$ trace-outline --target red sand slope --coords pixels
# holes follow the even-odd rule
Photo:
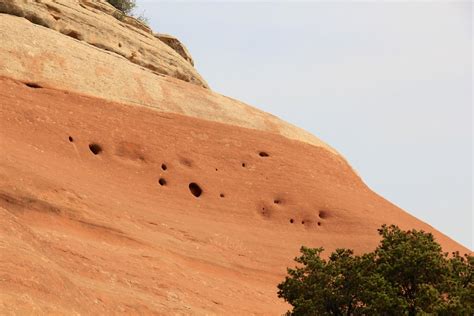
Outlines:
[[[0,85],[0,312],[108,314],[114,313],[199,314],[280,314],[288,308],[276,295],[276,286],[301,245],[324,246],[329,252],[338,247],[350,247],[360,252],[373,250],[378,242],[377,228],[383,223],[395,223],[404,228],[420,228],[433,232],[446,251],[468,250],[388,202],[371,191],[342,159],[324,149],[268,133],[113,103],[61,91],[30,87],[18,82],[3,78]],[[198,198],[190,192],[189,183],[196,183],[203,191]],[[101,152],[95,156],[88,147],[94,143],[100,145]]]

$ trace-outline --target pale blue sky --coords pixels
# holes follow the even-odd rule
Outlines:
[[[471,2],[364,2],[170,2],[138,0],[139,12],[144,11],[155,31],[175,35],[188,47],[195,60],[196,67],[214,90],[274,114],[315,134],[342,153],[370,187],[383,196],[468,247],[473,249],[472,184],[472,8]]]

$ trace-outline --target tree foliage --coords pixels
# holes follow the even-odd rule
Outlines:
[[[107,0],[107,2],[108,2],[117,9],[121,11],[122,13],[127,15],[131,15],[136,6],[136,4],[135,0]]]
[[[293,269],[288,269],[288,274],[283,282],[278,285],[278,296],[284,299],[294,307],[287,315],[416,315],[428,313],[438,315],[470,315],[474,312],[473,257],[469,255],[461,256],[456,252],[450,257],[444,253],[431,234],[415,230],[404,231],[393,225],[389,226],[384,225],[379,231],[382,239],[375,251],[359,256],[354,255],[352,250],[338,249],[326,260],[320,257],[324,248],[301,248],[301,256],[294,259],[299,265]]]

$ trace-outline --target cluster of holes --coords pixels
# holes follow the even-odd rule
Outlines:
[[[188,187],[192,195],[198,198],[202,195],[203,191],[201,187],[195,182],[191,182]],[[90,143],[88,147],[91,152],[95,155],[99,155],[103,150],[101,145],[97,143]],[[179,161],[184,165],[192,167],[192,161],[188,159],[184,158]],[[165,178],[159,177],[158,183],[162,186],[166,186],[167,182]],[[27,86],[34,88],[40,88],[40,86],[36,84],[32,83],[26,83]],[[168,168],[165,163],[161,163],[161,169],[165,172]],[[260,156],[264,157],[268,157],[268,154],[264,152],[260,152]],[[275,198],[274,203],[276,204],[280,204],[281,200]],[[68,137],[69,142],[75,142],[72,136]],[[225,194],[220,192],[219,198],[225,198]],[[262,208],[262,214],[265,213],[265,208]],[[242,163],[242,167],[246,167],[246,163]],[[216,167],[215,169],[217,172],[218,170]],[[290,221],[293,222],[293,220]]]

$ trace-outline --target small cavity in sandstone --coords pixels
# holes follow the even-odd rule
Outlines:
[[[64,34],[68,36],[78,40],[82,40],[83,38],[83,37],[79,32],[72,30],[65,32]]]
[[[323,219],[328,217],[328,213],[326,211],[322,210],[320,211],[319,212],[319,217]]]
[[[31,82],[25,83],[26,86],[35,89],[42,88],[39,84]]]
[[[317,225],[320,226],[321,226],[321,222],[318,222]]]
[[[269,154],[266,152],[260,152],[259,155],[261,157],[269,157]]]
[[[73,142],[74,141],[73,137],[69,136],[68,138],[69,142]]]
[[[164,178],[160,178],[159,181],[158,181],[161,186],[165,186],[167,183],[167,182]]]
[[[201,196],[202,192],[202,190],[199,185],[193,182],[189,184],[189,189],[192,194],[197,198]]]
[[[99,144],[95,143],[91,143],[90,145],[89,143],[89,148],[91,152],[95,155],[97,155],[101,153],[102,152],[102,148]]]
[[[221,193],[220,196],[222,198],[226,197],[225,196],[224,193]]]
[[[275,199],[274,202],[274,204],[280,204],[281,202],[281,200],[277,199]]]
[[[290,219],[290,223],[294,224],[292,223],[294,223],[294,219]]]
[[[246,167],[246,163],[242,163],[242,167],[246,168],[244,167]]]
[[[162,170],[165,171],[167,170],[167,165],[166,164],[162,164],[161,167]]]

